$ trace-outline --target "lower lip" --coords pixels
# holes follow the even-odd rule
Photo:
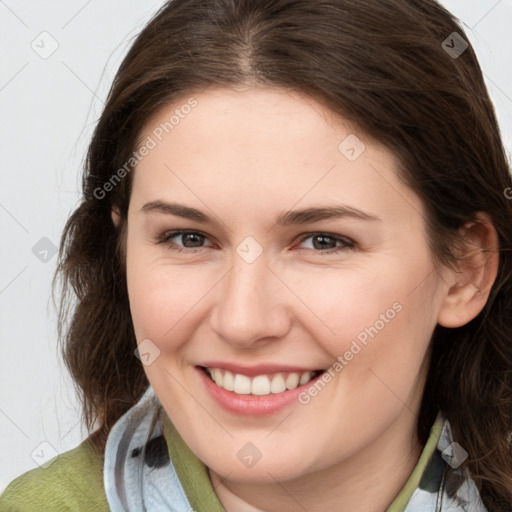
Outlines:
[[[218,385],[209,377],[205,371],[198,367],[195,367],[205,385],[207,390],[214,400],[222,407],[228,411],[239,415],[250,416],[267,416],[282,410],[294,403],[298,403],[298,395],[316,382],[323,375],[320,374],[307,383],[292,390],[287,390],[280,393],[265,395],[242,395],[226,390]]]

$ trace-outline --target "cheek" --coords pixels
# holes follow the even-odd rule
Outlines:
[[[394,408],[410,403],[413,395],[417,394],[422,384],[423,373],[422,369],[435,323],[422,309],[422,304],[427,301],[431,290],[426,286],[416,294],[407,295],[407,286],[400,290],[395,288],[391,294],[384,294],[382,302],[373,309],[371,315],[365,314],[366,320],[363,327],[358,329],[358,333],[349,339],[344,339],[343,344],[345,364],[343,371],[343,379],[344,400],[353,401],[349,406],[356,408],[360,407],[367,408],[375,413],[379,411],[384,415]]]
[[[295,296],[301,299],[302,305],[295,297],[290,299],[295,305],[294,314],[315,340],[332,358],[333,364],[341,355],[344,359],[343,365],[356,380],[368,378],[369,368],[377,367],[398,382],[409,378],[407,373],[419,368],[435,325],[434,296],[434,287],[432,279],[427,279],[417,287],[417,275],[428,275],[428,261],[417,261],[401,262],[381,268],[376,265],[370,270],[354,269],[327,269],[323,272],[288,272],[284,280]]]
[[[193,269],[178,265],[173,265],[158,260],[142,251],[134,250],[127,259],[127,282],[131,313],[137,340],[149,338],[162,350],[174,350],[173,340],[181,340],[186,334],[187,328],[202,299],[214,285],[217,279],[208,270]]]
[[[400,297],[399,285],[385,275],[378,275],[375,269],[371,271],[351,268],[341,269],[326,268],[319,271],[300,270],[287,272],[283,280],[290,289],[290,304],[295,304],[295,311],[319,339],[332,340],[333,347],[342,340],[346,341],[355,338],[367,328],[377,322],[382,323],[378,318],[389,310],[388,317],[394,318],[396,311],[392,306]]]

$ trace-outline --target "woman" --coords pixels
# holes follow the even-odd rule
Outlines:
[[[69,327],[63,329],[65,359],[81,392],[86,421],[93,434],[77,448],[58,457],[48,468],[31,471],[14,481],[1,498],[2,509],[265,511],[512,511],[512,467],[510,444],[512,393],[511,204],[506,195],[512,184],[495,117],[474,52],[451,15],[433,1],[174,0],[165,5],[140,34],[119,69],[89,149],[82,202],[69,219],[62,238],[58,274],[63,280],[62,326],[71,288],[78,296]]]

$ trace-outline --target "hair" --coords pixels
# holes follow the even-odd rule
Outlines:
[[[442,410],[451,423],[454,438],[470,454],[465,462],[489,512],[512,510],[512,461],[509,434],[512,428],[512,302],[511,287],[512,203],[505,192],[512,184],[495,114],[471,43],[458,58],[448,54],[441,43],[454,32],[466,36],[454,17],[433,0],[174,0],[165,4],[136,38],[117,72],[88,150],[83,177],[81,202],[68,219],[62,235],[54,286],[60,277],[59,332],[64,358],[79,391],[85,421],[95,447],[102,452],[111,427],[141,396],[149,384],[140,362],[134,355],[136,341],[129,307],[123,246],[132,179],[131,170],[141,128],[160,108],[209,87],[263,86],[306,95],[354,124],[364,134],[384,144],[399,159],[399,178],[419,195],[425,206],[427,235],[434,261],[457,269],[462,240],[459,231],[466,223],[477,221],[477,211],[489,214],[499,238],[499,269],[484,309],[471,321],[460,328],[435,327],[430,346],[430,365],[417,423],[417,436],[424,445],[438,410]],[[112,208],[121,216],[117,228],[111,220]],[[115,174],[124,178],[111,182]]]

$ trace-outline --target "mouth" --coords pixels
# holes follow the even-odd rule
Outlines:
[[[233,392],[238,395],[249,395],[262,396],[281,393],[293,390],[299,387],[307,384],[325,371],[324,369],[299,372],[278,372],[267,374],[254,375],[250,377],[246,375],[229,371],[225,369],[199,366],[198,368],[204,372],[208,377],[212,381],[219,387],[227,391]]]

